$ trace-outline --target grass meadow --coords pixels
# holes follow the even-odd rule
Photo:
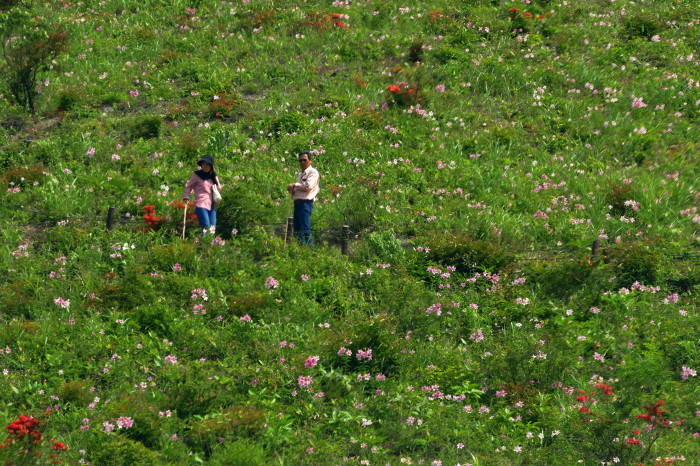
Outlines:
[[[182,465],[413,464],[431,465],[610,464],[697,464],[700,453],[699,309],[700,275],[700,15],[692,0],[518,0],[402,2],[398,0],[238,0],[234,1],[0,0],[0,271],[0,460],[6,464]],[[203,154],[214,155],[223,190],[216,236],[200,236],[193,218],[181,240],[182,189]],[[316,243],[312,249],[285,240],[282,231],[293,206],[284,187],[295,180],[298,151],[311,150],[322,180],[313,215]],[[11,85],[22,57],[55,51],[28,81],[30,95]],[[348,255],[338,245],[343,225],[352,233]],[[110,206],[116,209],[114,229],[104,226]]]

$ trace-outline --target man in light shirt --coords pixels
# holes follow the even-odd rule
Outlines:
[[[315,198],[319,191],[319,174],[317,170],[312,167],[312,154],[306,150],[298,154],[298,160],[301,171],[298,176],[296,183],[288,184],[287,189],[292,197],[294,204],[293,227],[294,233],[303,244],[311,244],[313,240],[311,228],[311,216],[313,209],[313,205]]]

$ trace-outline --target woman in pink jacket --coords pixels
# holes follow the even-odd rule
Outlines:
[[[194,190],[195,194],[195,211],[204,236],[209,232],[215,235],[216,217],[216,207],[213,200],[213,185],[220,191],[222,187],[214,170],[214,158],[209,155],[204,155],[198,162],[200,169],[195,171],[187,183],[183,195],[183,200],[189,201],[191,192]]]

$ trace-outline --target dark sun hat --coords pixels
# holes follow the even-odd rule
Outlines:
[[[205,155],[201,157],[197,163],[200,166],[205,162],[212,166],[213,169],[214,165],[214,159],[212,156],[208,155]]]

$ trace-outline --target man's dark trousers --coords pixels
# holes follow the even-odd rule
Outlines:
[[[313,238],[311,228],[311,216],[313,209],[313,201],[309,200],[295,200],[294,203],[293,228],[295,234],[299,239],[302,244],[313,244]]]

